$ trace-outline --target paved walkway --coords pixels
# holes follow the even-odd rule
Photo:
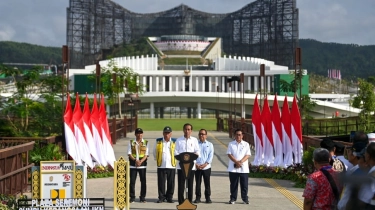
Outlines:
[[[250,205],[246,205],[241,202],[231,205],[226,203],[229,201],[229,179],[227,171],[228,158],[226,154],[226,149],[227,145],[230,140],[227,133],[212,131],[208,133],[208,140],[214,144],[215,152],[212,167],[211,187],[212,194],[211,198],[214,203],[210,204],[201,203],[197,205],[197,209],[213,209],[217,210],[224,209],[237,209],[241,208],[248,209],[265,209],[280,210],[285,209],[289,210],[298,209],[302,209],[302,195],[303,189],[297,188],[293,188],[293,183],[288,181],[263,179],[257,178],[249,178],[249,195]],[[177,175],[174,197],[175,203],[156,203],[157,199],[157,188],[156,163],[151,152],[148,162],[147,175],[147,195],[146,197],[147,203],[140,203],[138,198],[130,207],[132,209],[176,209],[177,201]],[[98,179],[87,179],[87,198],[105,198],[106,205],[106,209],[113,209],[113,178],[102,178]],[[128,142],[134,135],[128,133],[128,137],[118,140],[114,147],[115,154],[117,159],[121,157],[127,158],[127,152]],[[144,136],[145,139],[152,140],[162,136],[162,131],[158,132],[152,131],[151,132],[145,131]],[[136,195],[139,196],[140,190],[140,183],[138,178],[136,184]],[[173,131],[173,137],[178,137],[184,134],[182,131]],[[150,151],[154,146],[154,141],[150,141]],[[194,131],[192,136],[197,136],[197,131]],[[202,193],[204,193],[204,186],[202,182]],[[240,191],[238,196],[240,199]]]

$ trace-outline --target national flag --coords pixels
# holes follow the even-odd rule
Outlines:
[[[284,163],[286,167],[292,165],[293,163],[293,154],[291,136],[291,119],[288,102],[287,97],[286,95],[283,103],[281,119],[282,129],[282,139],[283,147],[284,159]]]
[[[114,152],[112,145],[111,136],[110,134],[108,122],[105,108],[104,97],[102,93],[101,98],[101,102],[99,110],[99,112],[101,127],[102,136],[103,144],[106,156],[107,163],[111,165],[114,169],[114,163],[116,160]]]
[[[262,137],[264,149],[264,164],[268,166],[272,164],[273,166],[274,156],[273,142],[272,133],[272,129],[271,114],[267,98],[267,96],[264,101],[263,107],[261,115],[262,125]]]
[[[78,146],[77,141],[74,134],[74,124],[72,118],[73,120],[73,114],[71,106],[70,97],[68,92],[67,97],[66,109],[64,115],[64,132],[65,136],[66,148],[67,152],[71,157],[78,165],[82,164],[79,151],[78,150]]]
[[[261,117],[259,105],[257,97],[259,95],[256,95],[253,107],[252,114],[252,126],[254,142],[255,150],[255,156],[252,164],[257,166],[262,164],[263,162],[263,149],[262,136],[261,121]]]
[[[302,161],[303,148],[302,147],[302,135],[301,118],[299,110],[297,103],[296,95],[295,95],[293,100],[291,114],[291,136],[293,144],[294,162],[297,163],[301,163]]]
[[[92,132],[91,115],[89,106],[89,102],[88,97],[86,92],[86,97],[84,107],[83,115],[82,115],[84,131],[85,131],[86,142],[89,149],[89,151],[92,157],[97,163],[101,164],[100,161],[99,157],[97,153],[96,145],[94,140]]]
[[[284,166],[283,157],[282,137],[281,119],[279,107],[277,99],[277,95],[275,95],[275,96],[272,109],[272,131],[273,143],[275,154],[274,166]]]
[[[91,115],[91,126],[96,149],[97,151],[98,158],[99,160],[98,161],[101,165],[106,166],[108,165],[106,158],[106,155],[102,139],[101,132],[101,126],[99,112],[97,104],[97,99],[96,94],[94,94],[94,98],[92,110]]]
[[[74,130],[76,139],[77,139],[78,146],[81,158],[81,160],[91,168],[95,167],[94,166],[90,153],[89,149],[86,142],[85,132],[83,124],[82,113],[80,105],[79,96],[77,92],[76,95],[76,101],[73,113]]]

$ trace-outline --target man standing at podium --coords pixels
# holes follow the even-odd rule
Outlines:
[[[187,152],[194,153],[199,156],[200,154],[199,146],[197,138],[191,136],[192,131],[194,126],[190,125],[192,124],[186,123],[183,127],[184,136],[179,137],[176,141],[176,143],[174,155],[177,156],[181,153]],[[179,204],[182,204],[185,199],[184,197],[185,181],[185,177],[181,168],[179,164],[177,164],[178,180],[178,200]],[[188,182],[187,181],[188,195],[189,202],[192,203],[193,193],[193,189],[194,171],[196,170],[195,161],[192,169],[193,171],[189,173]]]

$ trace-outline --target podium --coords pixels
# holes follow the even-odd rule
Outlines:
[[[194,161],[199,157],[195,153],[185,152],[180,154],[174,157],[178,160],[179,160],[179,164],[183,174],[185,178],[185,190],[186,196],[185,194],[185,199],[182,204],[178,205],[177,204],[177,209],[183,210],[181,209],[188,210],[195,210],[197,207],[198,206],[193,204],[189,201],[188,196],[188,190],[193,190],[191,189],[186,190],[188,184],[187,184],[189,176],[191,175],[193,166],[194,166]]]

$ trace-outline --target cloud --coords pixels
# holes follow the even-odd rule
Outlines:
[[[364,45],[375,44],[375,40],[372,35],[375,34],[375,28],[373,24],[375,20],[375,14],[373,11],[375,4],[375,0],[363,0],[359,1],[347,0],[297,0],[297,8],[299,8],[299,34],[300,38],[310,38],[325,42],[352,43]],[[0,3],[0,41],[6,40],[36,44],[46,46],[55,46],[59,47],[66,44],[66,9],[69,5],[69,0],[2,0]],[[130,1],[120,0],[114,0],[114,2],[133,12],[140,13],[153,13],[171,9],[183,3],[194,9],[209,13],[228,13],[236,11],[253,2],[252,0],[237,0],[233,1],[223,0],[143,0]]]

